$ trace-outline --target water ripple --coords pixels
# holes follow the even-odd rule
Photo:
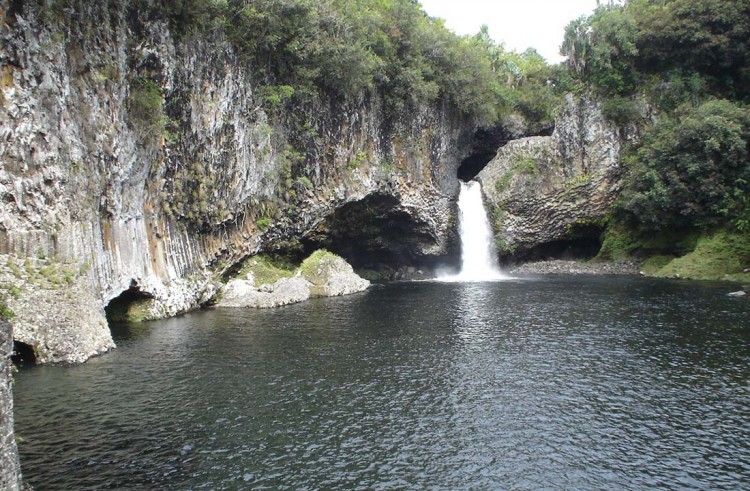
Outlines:
[[[22,371],[15,382],[17,426],[25,478],[38,490],[95,489],[518,489],[738,489],[750,480],[750,341],[744,304],[725,298],[723,289],[712,284],[663,282],[628,278],[561,278],[486,283],[403,283],[375,289],[363,295],[315,301],[272,311],[210,311],[118,330],[118,350],[80,367],[42,367]]]

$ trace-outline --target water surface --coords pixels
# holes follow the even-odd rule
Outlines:
[[[212,310],[137,326],[122,326],[114,331],[119,349],[79,367],[33,367],[15,376],[16,418],[24,476],[37,490],[140,489],[739,489],[750,481],[750,336],[746,300],[726,298],[727,285],[646,280],[640,278],[564,277],[490,283],[398,283],[348,297],[318,300],[274,310]]]

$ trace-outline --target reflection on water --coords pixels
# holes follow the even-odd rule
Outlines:
[[[750,336],[747,325],[747,302],[725,297],[726,287],[709,284],[664,282],[633,278],[558,278],[492,283],[404,283],[374,288],[362,295],[313,301],[270,311],[238,310],[209,311],[160,322],[114,329],[119,349],[80,367],[37,367],[18,373],[15,386],[17,423],[24,475],[36,489],[670,489],[738,489],[750,480]]]

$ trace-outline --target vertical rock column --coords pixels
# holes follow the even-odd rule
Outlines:
[[[13,405],[11,367],[10,357],[13,349],[12,325],[0,320],[0,489],[12,491],[21,490],[21,472],[14,431]]]

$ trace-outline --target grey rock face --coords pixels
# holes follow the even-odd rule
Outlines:
[[[583,275],[634,275],[638,274],[640,265],[635,262],[605,263],[568,261],[564,260],[554,260],[552,261],[545,261],[528,263],[517,266],[510,269],[509,273],[513,275],[518,274],[522,275],[527,274],[546,274]]]
[[[605,216],[620,187],[620,150],[624,142],[620,129],[605,119],[597,102],[584,98],[578,101],[569,95],[564,107],[558,116],[554,133],[549,137],[531,137],[512,141],[498,151],[497,155],[478,176],[491,211],[499,252],[506,255],[514,255],[551,242],[575,238],[578,230],[594,223]]]
[[[14,429],[12,384],[11,363],[10,359],[13,349],[13,330],[10,323],[0,321],[0,489],[14,491],[21,489],[21,473]]]
[[[281,278],[268,288],[256,288],[252,281],[239,279],[229,281],[222,291],[222,296],[216,307],[247,308],[271,308],[301,302],[310,298],[310,284],[303,277]]]
[[[397,123],[384,120],[378,99],[335,106],[321,100],[293,111],[307,114],[316,143],[304,148],[306,179],[285,174],[286,156],[293,138],[282,117],[269,118],[253,90],[253,72],[241,62],[219,28],[201,36],[174,40],[165,22],[126,15],[123,5],[98,1],[78,4],[83,11],[50,25],[39,20],[35,2],[23,2],[21,16],[0,25],[0,263],[11,262],[22,271],[0,270],[0,288],[21,287],[11,307],[18,312],[16,337],[34,347],[40,362],[77,362],[113,347],[102,308],[132,287],[149,299],[147,319],[171,316],[196,308],[210,299],[221,286],[215,279],[242,258],[314,235],[325,245],[335,233],[329,219],[348,204],[365,203],[374,195],[390,198],[385,217],[398,217],[406,230],[419,230],[417,235],[388,245],[389,249],[408,246],[415,257],[440,255],[445,249],[457,186],[455,174],[464,144],[473,127],[443,107],[425,107]],[[74,264],[78,273],[52,286],[24,277],[24,263],[42,257],[59,264]],[[140,111],[154,95],[162,104]]]
[[[352,267],[343,258],[330,254],[323,257],[310,271],[305,273],[305,277],[311,282],[311,296],[316,297],[337,296],[350,294],[360,292],[366,290],[370,285],[369,281],[360,277],[354,272]]]
[[[321,297],[347,295],[363,291],[370,287],[370,282],[357,275],[346,261],[335,255],[326,253],[322,258],[307,268],[303,265],[302,269],[296,271],[293,277],[279,279],[272,284],[263,284],[257,285],[251,272],[246,279],[240,278],[230,280],[221,291],[221,296],[215,307],[249,308],[271,308],[301,302],[313,297]]]

